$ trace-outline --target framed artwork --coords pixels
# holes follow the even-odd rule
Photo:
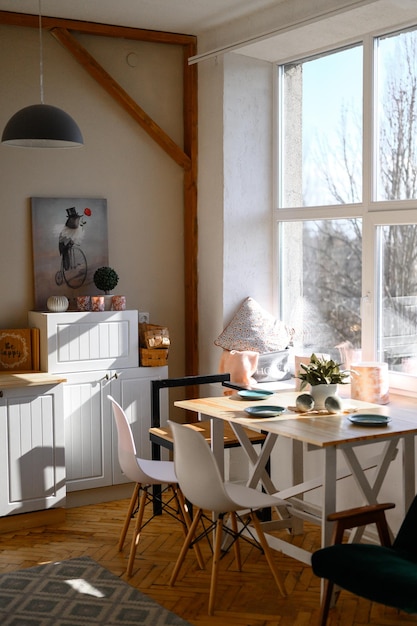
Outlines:
[[[88,198],[50,198],[32,197],[31,204],[35,310],[45,311],[47,299],[52,295],[65,295],[70,301],[70,309],[75,310],[76,297],[82,295],[91,295],[98,292],[92,279],[97,268],[108,265],[108,244],[107,203],[106,199]]]

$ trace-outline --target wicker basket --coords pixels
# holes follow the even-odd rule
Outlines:
[[[140,344],[141,348],[156,349],[168,348],[170,344],[169,332],[168,328],[162,326],[151,324],[143,323],[139,325],[139,332]]]
[[[167,365],[169,349],[160,348],[154,349],[140,348],[140,362],[141,366],[153,367],[157,367]]]

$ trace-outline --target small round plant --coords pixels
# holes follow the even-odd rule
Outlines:
[[[95,285],[99,290],[103,291],[106,295],[114,289],[118,283],[119,278],[118,275],[114,269],[105,266],[97,269],[94,274],[93,279]]]

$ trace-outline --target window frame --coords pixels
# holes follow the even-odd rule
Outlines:
[[[378,243],[377,230],[379,226],[410,224],[417,224],[417,200],[376,201],[376,172],[377,160],[375,156],[376,144],[374,140],[376,105],[374,98],[377,76],[377,60],[375,52],[378,38],[417,28],[417,22],[412,22],[407,25],[393,26],[350,41],[312,51],[299,57],[293,56],[275,62],[274,82],[273,173],[273,230],[274,246],[273,291],[280,313],[283,308],[280,299],[279,287],[280,267],[280,223],[291,221],[358,218],[362,220],[362,236],[363,240],[362,261],[362,357],[364,361],[376,360],[377,337],[378,291]],[[280,138],[282,134],[280,108],[282,101],[280,90],[280,80],[281,66],[302,61],[325,54],[336,52],[352,45],[363,45],[363,128],[362,201],[354,204],[280,208],[280,182],[282,173],[280,153],[281,149]],[[417,394],[417,376],[390,371],[390,389],[400,393]]]

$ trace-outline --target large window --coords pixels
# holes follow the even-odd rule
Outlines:
[[[417,374],[417,28],[373,38],[305,59],[293,60],[278,67],[278,146],[276,231],[280,309],[282,317],[295,331],[295,344],[297,349],[330,353],[348,366],[353,359],[387,361],[391,371],[404,376],[400,385],[410,388],[417,383]]]
[[[376,140],[378,148],[376,152],[376,167],[377,200],[404,200],[417,198],[417,30],[412,30],[375,40],[375,64],[377,80],[377,88],[375,96],[376,106]]]
[[[355,47],[300,62],[287,64],[281,67],[283,128],[281,152],[282,189],[281,204],[286,207],[341,204],[362,201],[362,65],[362,46]]]

